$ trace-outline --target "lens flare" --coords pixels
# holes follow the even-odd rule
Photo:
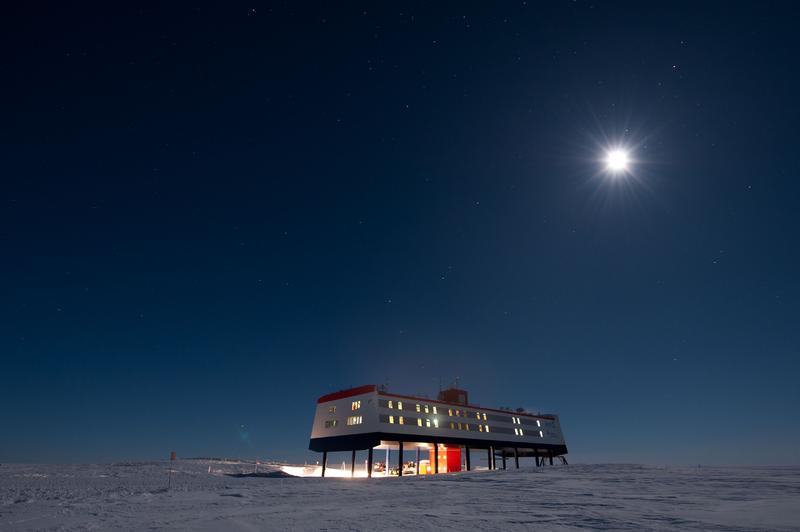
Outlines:
[[[628,154],[625,150],[619,149],[614,149],[607,152],[605,161],[607,170],[613,173],[621,173],[627,171],[629,167],[630,159]]]

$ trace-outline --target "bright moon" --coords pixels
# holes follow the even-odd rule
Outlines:
[[[623,150],[616,149],[609,152],[606,157],[606,164],[608,170],[614,173],[619,173],[627,170],[629,163],[629,158],[628,153]]]

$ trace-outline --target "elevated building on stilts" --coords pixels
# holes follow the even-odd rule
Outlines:
[[[318,399],[309,446],[310,450],[322,453],[322,476],[325,476],[329,452],[351,451],[351,475],[356,475],[356,451],[367,451],[367,457],[359,472],[371,477],[375,471],[384,474],[431,474],[472,469],[472,451],[483,451],[487,469],[497,469],[498,457],[504,470],[508,459],[513,459],[517,468],[521,457],[534,457],[537,466],[559,462],[566,464],[567,447],[557,415],[526,412],[522,409],[514,410],[482,407],[469,402],[467,391],[457,388],[443,389],[435,399],[396,394],[376,385],[366,385],[325,395]],[[396,468],[390,467],[389,450],[397,450]],[[375,450],[386,450],[386,460],[382,463]]]

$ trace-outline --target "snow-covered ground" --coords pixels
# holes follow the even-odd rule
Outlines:
[[[4,464],[0,466],[0,530],[232,530],[568,530],[579,529],[682,530],[800,530],[800,468],[666,468],[623,465],[576,465],[535,468],[529,463],[521,470],[465,472],[434,477],[372,478],[290,478],[276,466],[259,466],[264,476],[228,476],[253,472],[253,464],[189,460],[173,462],[125,463],[98,465],[26,465]],[[170,465],[175,472],[168,478]]]

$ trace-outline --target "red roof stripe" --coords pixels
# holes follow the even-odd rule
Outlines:
[[[318,399],[317,404],[321,403],[328,402],[348,397],[374,392],[378,389],[376,385],[365,385],[359,387],[343,390],[325,395]]]

